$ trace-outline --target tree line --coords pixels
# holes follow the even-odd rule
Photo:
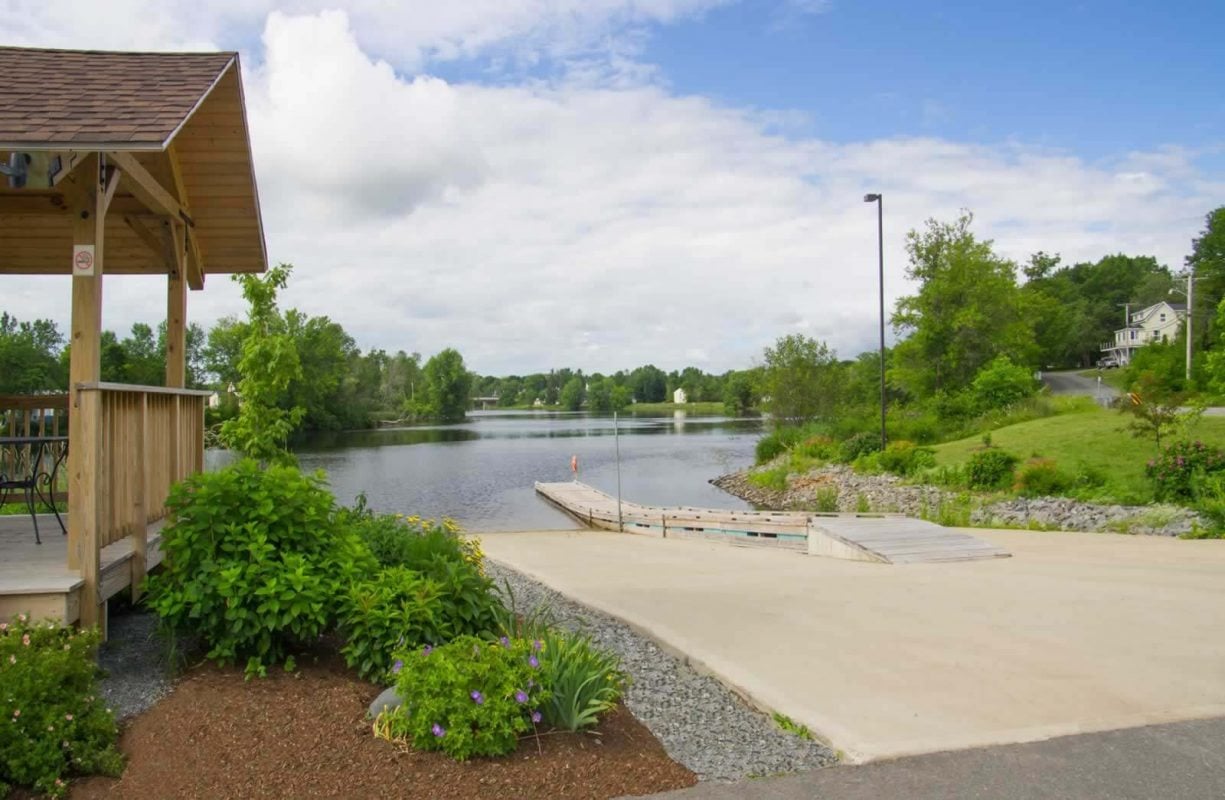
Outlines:
[[[1094,367],[1102,357],[1101,344],[1114,340],[1114,331],[1127,326],[1128,313],[1165,300],[1176,306],[1183,301],[1188,272],[1195,276],[1192,377],[1185,380],[1185,324],[1175,338],[1138,348],[1125,378],[1129,386],[1143,380],[1147,392],[1225,392],[1225,210],[1222,206],[1207,215],[1202,233],[1194,239],[1180,275],[1150,256],[1108,255],[1098,260],[1065,265],[1060,256],[1038,251],[1021,265],[996,253],[992,242],[975,236],[968,211],[951,221],[931,220],[906,236],[907,274],[917,291],[898,300],[890,319],[898,342],[885,352],[887,401],[892,408],[889,425],[905,438],[929,442],[959,421],[1006,404],[1035,390],[1037,370]],[[839,360],[826,344],[803,336],[786,336],[765,351],[758,390],[772,416],[781,423],[832,419],[843,432],[874,429],[880,402],[879,353],[868,352],[851,361]]]
[[[524,375],[490,376],[471,373],[459,352],[449,347],[425,360],[419,352],[362,350],[338,322],[291,308],[281,312],[274,300],[291,273],[285,266],[243,285],[251,308],[246,317],[226,316],[207,330],[190,324],[186,340],[187,382],[192,387],[214,386],[222,398],[222,416],[234,413],[241,394],[243,348],[253,335],[275,335],[297,362],[271,402],[284,409],[301,409],[296,427],[314,431],[367,427],[379,419],[458,421],[476,397],[497,397],[500,408],[544,406],[609,414],[635,403],[668,403],[676,389],[684,389],[689,402],[722,402],[729,414],[743,414],[760,405],[782,421],[836,416],[868,425],[879,398],[879,360],[874,350],[843,361],[824,343],[801,336],[786,336],[764,351],[760,365],[713,375],[693,366],[668,372],[651,364],[607,374],[564,368]],[[908,275],[917,291],[897,301],[890,320],[899,341],[886,352],[889,403],[923,416],[956,419],[981,409],[984,393],[999,398],[1010,392],[984,388],[1040,369],[1090,367],[1100,358],[1099,346],[1125,325],[1126,313],[1164,299],[1176,300],[1186,281],[1152,257],[1117,254],[1065,266],[1060,256],[1038,251],[1020,265],[997,254],[992,243],[974,235],[972,214],[964,213],[953,221],[932,220],[907,235]],[[1153,373],[1178,388],[1225,392],[1225,347],[1218,342],[1225,325],[1216,311],[1225,295],[1225,209],[1208,213],[1202,234],[1194,240],[1184,267],[1196,274],[1194,363],[1190,383],[1182,378],[1183,339],[1141,348],[1132,367]],[[52,320],[20,321],[6,312],[0,315],[0,394],[67,389],[68,344]],[[164,381],[165,328],[136,323],[124,337],[104,332],[101,357],[102,380],[157,386]],[[256,327],[251,288],[268,306]]]

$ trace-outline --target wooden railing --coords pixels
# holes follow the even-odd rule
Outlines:
[[[106,512],[99,529],[98,546],[103,547],[132,534],[143,535],[148,524],[165,516],[167,495],[172,485],[203,468],[204,404],[209,392],[116,384],[94,384],[81,387],[82,391],[97,391],[100,395],[102,445],[100,470],[102,505]]]
[[[81,621],[91,625],[98,616],[96,604],[87,610],[91,598],[99,602],[100,555],[103,548],[128,537],[131,543],[130,584],[136,597],[146,572],[147,526],[166,515],[166,500],[171,485],[203,469],[204,443],[204,405],[209,392],[111,383],[79,383],[72,388],[72,430],[69,453],[71,477],[69,503],[69,567],[79,568],[83,579]]]
[[[44,394],[42,395],[0,395],[0,436],[55,436],[66,435],[68,430],[68,394]]]

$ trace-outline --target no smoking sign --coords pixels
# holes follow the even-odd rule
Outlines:
[[[95,245],[74,245],[73,254],[73,274],[77,276],[95,276]]]

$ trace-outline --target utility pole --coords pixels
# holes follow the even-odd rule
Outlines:
[[[1193,309],[1193,288],[1194,284],[1193,269],[1189,267],[1187,275],[1187,287],[1186,296],[1187,300],[1186,317],[1186,352],[1185,379],[1189,382],[1191,378],[1192,360],[1192,331]]]

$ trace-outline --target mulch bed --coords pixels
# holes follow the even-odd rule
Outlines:
[[[655,737],[622,707],[605,717],[595,734],[552,733],[524,739],[511,757],[456,763],[443,754],[416,752],[374,737],[364,714],[380,689],[353,676],[335,655],[324,655],[292,676],[279,671],[265,679],[244,680],[241,670],[201,666],[186,673],[170,695],[126,725],[119,743],[129,762],[121,779],[95,777],[74,781],[71,798],[313,798],[317,797],[476,798],[574,798],[583,800],[645,794],[690,786],[697,781],[690,771],[670,760]]]

